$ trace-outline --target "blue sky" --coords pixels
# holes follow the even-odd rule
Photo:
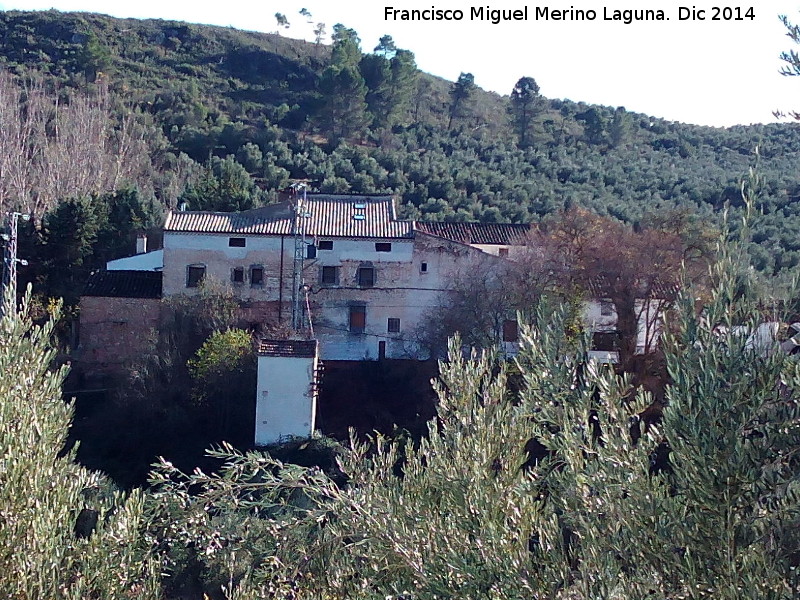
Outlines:
[[[800,22],[800,4],[782,0],[766,0],[753,7],[754,19],[712,21],[714,3],[642,0],[626,3],[586,1],[541,3],[551,9],[595,10],[595,21],[538,21],[532,18],[537,5],[528,4],[528,20],[495,24],[469,20],[470,6],[488,6],[481,3],[385,0],[381,3],[319,0],[197,2],[141,0],[134,3],[119,4],[98,0],[0,0],[0,8],[25,10],[56,9],[98,12],[123,17],[173,19],[269,32],[277,31],[275,12],[285,13],[292,26],[280,35],[312,39],[313,23],[325,22],[329,32],[338,21],[360,33],[363,51],[372,50],[381,35],[391,34],[399,47],[413,50],[421,69],[454,81],[462,71],[473,72],[478,86],[507,95],[521,75],[535,77],[545,96],[616,106],[670,120],[721,126],[773,121],[773,109],[800,109],[800,78],[781,78],[779,54],[792,46],[777,15],[786,14]],[[466,13],[462,21],[403,22],[384,19],[387,5],[399,9],[460,9]],[[626,23],[604,20],[604,14],[634,6],[638,9],[662,10],[669,20]],[[679,5],[705,11],[706,20],[679,20]],[[525,3],[501,1],[490,5],[496,9],[522,9]],[[312,24],[298,13],[303,7],[312,13]],[[740,14],[745,15],[750,4],[741,4]]]

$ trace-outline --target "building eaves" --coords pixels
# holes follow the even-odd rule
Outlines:
[[[132,298],[160,298],[162,294],[162,272],[149,271],[116,270],[110,271],[100,271],[91,275],[84,289],[82,296]]]
[[[314,358],[317,354],[317,340],[280,340],[262,339],[259,344],[258,352],[258,356],[301,358]]]

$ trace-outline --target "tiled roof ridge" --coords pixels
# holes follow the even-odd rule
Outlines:
[[[525,236],[531,230],[532,224],[500,223],[459,222],[436,221],[414,221],[414,229],[423,233],[470,244],[513,244]]]
[[[316,339],[308,340],[299,340],[285,339],[279,340],[266,338],[262,338],[259,342],[258,354],[262,356],[297,357],[298,358],[312,358],[318,354],[318,343]]]
[[[319,194],[309,194],[307,198],[308,220],[306,224],[306,234],[313,236],[364,237],[375,238],[413,238],[412,221],[395,219],[394,196],[388,194],[363,196]],[[165,222],[165,231],[197,233],[216,233],[270,235],[291,235],[294,228],[294,215],[289,201],[240,212],[186,211],[170,211]]]

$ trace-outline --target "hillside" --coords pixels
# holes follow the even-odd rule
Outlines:
[[[669,122],[615,108],[537,97],[525,145],[507,117],[508,98],[465,86],[462,97],[453,83],[415,72],[412,53],[400,50],[364,55],[358,48],[357,32],[340,27],[333,47],[264,34],[169,21],[116,19],[95,14],[8,11],[0,13],[0,65],[20,77],[42,74],[61,97],[109,89],[117,118],[133,113],[147,144],[150,162],[129,181],[161,207],[173,207],[178,199],[207,198],[212,189],[225,194],[225,182],[238,181],[246,205],[268,202],[290,178],[311,179],[313,188],[328,192],[392,192],[401,196],[403,216],[430,220],[536,221],[570,203],[635,224],[653,213],[679,209],[708,219],[729,202],[736,210],[740,203],[740,181],[755,162],[754,149],[759,146],[763,213],[754,225],[755,267],[769,274],[784,271],[800,263],[800,207],[795,201],[799,191],[800,126],[791,123],[721,129]]]

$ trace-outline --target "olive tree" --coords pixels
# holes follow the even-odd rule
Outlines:
[[[33,324],[29,312],[30,292],[24,299],[19,315],[10,310],[0,321],[0,495],[0,596],[14,600],[106,598],[159,598],[159,569],[144,538],[143,497],[140,492],[123,495],[115,491],[102,475],[88,471],[74,462],[75,450],[65,450],[73,406],[62,399],[61,387],[67,368],[55,366],[56,350],[50,345],[57,314],[43,325]]]

